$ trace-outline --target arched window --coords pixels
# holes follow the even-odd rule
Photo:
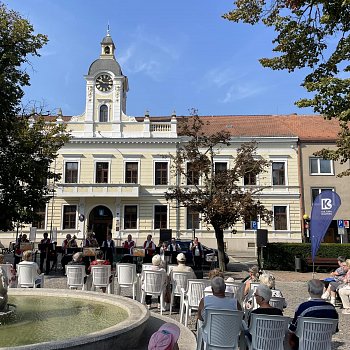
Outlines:
[[[101,122],[107,122],[108,120],[108,109],[107,105],[101,105],[100,109],[99,120]]]
[[[110,47],[108,46],[107,47],[106,46],[104,50],[105,54],[110,54]]]

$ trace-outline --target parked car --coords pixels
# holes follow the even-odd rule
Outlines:
[[[209,269],[216,265],[218,266],[218,263],[216,264],[212,261],[211,256],[216,256],[216,260],[218,255],[218,250],[215,248],[210,248],[202,244],[204,258],[203,261],[203,268],[207,268]],[[176,243],[179,244],[182,253],[184,253],[186,257],[186,264],[191,266],[193,263],[192,253],[190,250],[190,245],[192,241],[193,240],[176,240]],[[225,252],[225,262],[226,268],[229,261],[229,257]]]

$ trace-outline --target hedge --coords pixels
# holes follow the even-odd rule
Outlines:
[[[263,260],[264,269],[275,270],[281,270],[290,271],[295,270],[295,257],[300,257],[304,262],[307,257],[311,256],[311,243],[271,243],[263,248],[263,252],[264,262]],[[322,243],[317,253],[317,257],[322,257],[335,258],[339,256],[345,256],[346,258],[350,258],[350,244]]]

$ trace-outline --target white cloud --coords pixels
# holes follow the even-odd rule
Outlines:
[[[260,86],[249,84],[239,85],[235,84],[230,86],[228,90],[226,92],[223,98],[219,99],[219,102],[224,103],[229,103],[235,101],[244,99],[253,96],[261,94],[262,92],[266,90],[266,86]]]

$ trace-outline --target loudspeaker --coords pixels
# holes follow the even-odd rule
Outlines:
[[[172,229],[160,229],[160,241],[165,242],[170,242],[172,237]]]
[[[268,242],[268,230],[266,229],[257,229],[256,244],[257,247],[266,247]]]

